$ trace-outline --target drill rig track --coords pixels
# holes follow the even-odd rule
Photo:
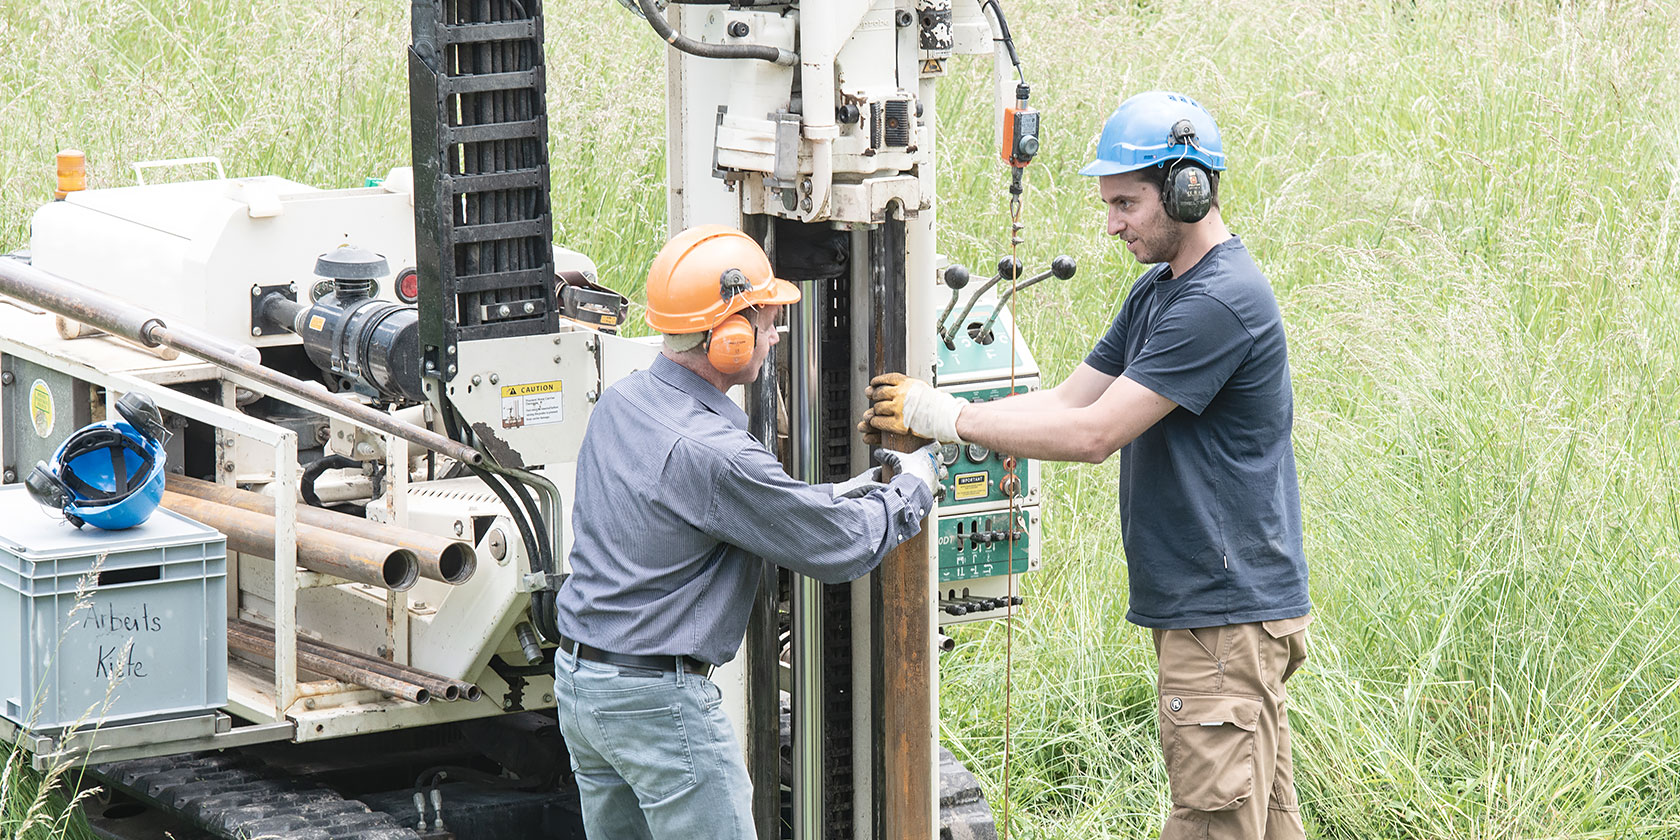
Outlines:
[[[103,783],[157,809],[168,812],[227,840],[258,837],[280,840],[421,840],[418,834],[391,814],[375,811],[360,801],[346,799],[327,787],[303,778],[290,776],[250,755],[231,752],[209,752],[108,763],[88,768]]]

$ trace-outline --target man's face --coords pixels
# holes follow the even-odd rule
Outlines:
[[[735,377],[735,384],[743,384],[755,381],[758,377],[762,366],[771,348],[780,342],[777,327],[784,307],[779,305],[766,305],[747,310],[744,314],[753,325],[756,332],[753,356],[748,366]]]
[[[1141,263],[1151,264],[1171,261],[1179,252],[1184,236],[1184,225],[1167,217],[1157,188],[1137,172],[1100,176],[1098,193],[1107,207],[1107,229],[1109,234],[1126,240],[1128,251]]]

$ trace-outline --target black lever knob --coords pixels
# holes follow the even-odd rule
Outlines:
[[[943,276],[945,285],[953,291],[961,290],[966,286],[971,278],[969,270],[961,264],[953,264],[945,269]]]
[[[1020,260],[1012,256],[1005,256],[998,261],[998,275],[1004,280],[1014,280],[1020,277],[1024,269],[1023,265]]]
[[[1077,272],[1077,264],[1075,259],[1067,255],[1060,255],[1053,259],[1051,266],[1051,272],[1056,278],[1065,280],[1071,278]]]

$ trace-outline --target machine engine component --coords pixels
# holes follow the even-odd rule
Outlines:
[[[332,291],[308,306],[275,289],[264,293],[258,308],[262,324],[297,333],[309,358],[321,369],[349,378],[392,401],[419,402],[425,399],[420,380],[418,309],[371,296],[375,279],[390,274],[385,258],[354,246],[342,246],[317,258],[315,274],[332,282]]]

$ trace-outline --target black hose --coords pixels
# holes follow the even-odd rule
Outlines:
[[[727,59],[749,59],[762,60],[784,66],[794,66],[798,60],[797,54],[784,49],[763,45],[734,44],[730,45],[708,44],[685,37],[675,32],[655,5],[655,0],[636,0],[639,9],[659,36],[678,50],[700,57]]]
[[[1001,39],[1016,70],[1019,81],[1025,84],[1024,71],[1018,56],[1016,48],[1001,6],[997,0],[982,0],[981,5],[982,9],[991,8],[998,22]]]
[[[544,575],[551,588],[533,593],[531,600],[531,616],[534,627],[545,640],[556,643],[558,639],[557,610],[553,586],[559,572],[549,542],[538,538],[538,533],[546,533],[543,517],[523,485],[480,465],[466,464],[467,468],[490,488],[507,510],[519,533],[527,554]],[[463,432],[452,406],[445,403],[442,411],[447,434],[453,440],[464,443]],[[517,499],[513,489],[520,491]]]
[[[326,470],[359,467],[362,463],[346,456],[334,454],[311,461],[305,466],[300,475],[299,485],[302,498],[310,507],[325,508],[314,487],[314,483]]]

